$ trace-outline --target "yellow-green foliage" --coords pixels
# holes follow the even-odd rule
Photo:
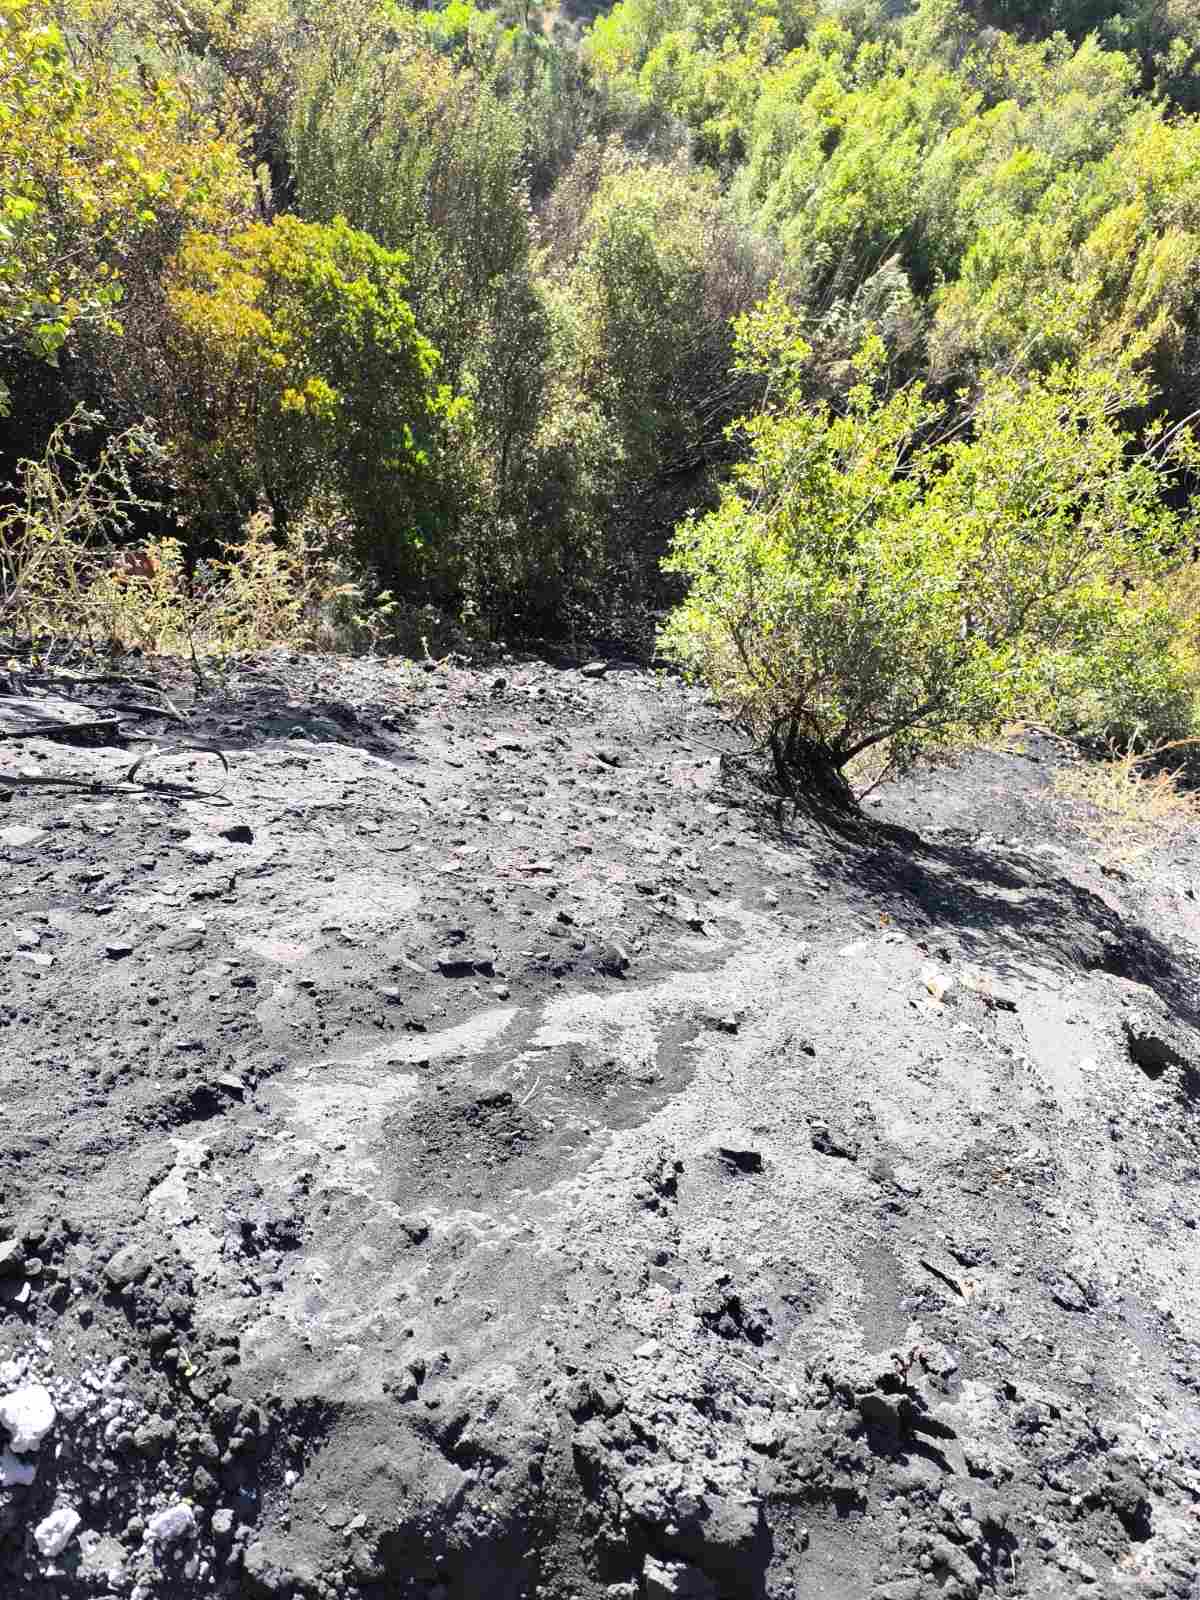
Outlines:
[[[213,234],[190,233],[169,267],[166,281],[168,309],[161,402],[171,421],[171,446],[196,516],[219,528],[264,496],[281,526],[298,514],[318,488],[335,487],[400,571],[437,529],[430,484],[441,448],[441,430],[455,405],[435,381],[439,355],[418,330],[406,298],[406,258],[337,219],[325,226],[286,215],[223,239]]]
[[[126,269],[170,248],[181,226],[215,224],[237,210],[248,187],[236,147],[214,125],[192,115],[185,97],[170,82],[123,71],[109,59],[89,55],[75,63],[57,10],[43,0],[0,0],[0,349],[18,347],[48,358],[57,355],[74,326],[86,320],[116,322]]]

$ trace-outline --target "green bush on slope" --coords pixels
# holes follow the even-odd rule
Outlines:
[[[743,423],[750,451],[715,512],[679,528],[670,562],[691,587],[665,629],[661,647],[696,673],[772,756],[780,783],[846,806],[852,801],[844,770],[854,758],[876,747],[894,768],[979,737],[1033,706],[1061,710],[1064,659],[1070,686],[1116,678],[1132,659],[1140,662],[1139,691],[1161,734],[1176,732],[1191,709],[1160,582],[1182,537],[1178,520],[1163,502],[1164,479],[1196,458],[1191,438],[1181,432],[1160,453],[1134,453],[1117,417],[1144,395],[1127,373],[1063,368],[1029,382],[998,374],[986,380],[965,434],[917,383],[888,394],[877,341],[858,356],[859,379],[844,408],[808,404],[789,375],[801,371],[809,352],[784,308],[775,303],[741,324],[743,359],[774,371],[778,386],[769,406]]]

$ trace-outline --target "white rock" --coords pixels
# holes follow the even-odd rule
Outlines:
[[[22,1461],[9,1450],[5,1450],[0,1456],[0,1487],[30,1486],[35,1480],[37,1473],[37,1463]]]
[[[35,1452],[54,1425],[56,1418],[56,1411],[48,1390],[40,1384],[29,1384],[8,1394],[0,1402],[0,1424],[6,1428],[10,1436],[10,1449],[21,1454]]]
[[[53,1558],[61,1553],[74,1535],[82,1520],[80,1514],[73,1507],[62,1507],[50,1513],[34,1530],[34,1539],[43,1556]]]
[[[952,976],[928,965],[920,974],[921,982],[935,1000],[941,1003],[951,1003],[957,998],[955,981]]]
[[[147,1526],[147,1539],[158,1544],[170,1544],[190,1534],[195,1530],[195,1516],[192,1507],[183,1501],[165,1509],[149,1519]]]

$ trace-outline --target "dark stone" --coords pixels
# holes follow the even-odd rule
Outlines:
[[[444,976],[450,977],[494,976],[494,958],[481,953],[447,948],[439,953],[436,963],[438,971]]]
[[[812,1148],[819,1153],[838,1158],[856,1161],[859,1153],[860,1145],[853,1138],[823,1122],[813,1122],[810,1126]]]
[[[746,1175],[760,1173],[763,1169],[763,1156],[759,1150],[749,1147],[740,1141],[735,1142],[719,1141],[712,1146],[716,1157],[727,1169]]]

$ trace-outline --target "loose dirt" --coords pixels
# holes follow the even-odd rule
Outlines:
[[[179,675],[163,677],[202,751],[159,754],[122,786],[139,746],[30,738],[0,748],[0,1593],[20,1600],[264,1596],[310,1600],[926,1600],[972,1596],[1194,1596],[1200,1593],[1200,837],[1184,829],[1128,872],[1114,867],[1051,780],[1068,755],[1039,737],[882,790],[855,838],[777,816],[722,755],[737,743],[709,707],[673,679],[614,668],[599,676],[516,661],[486,672],[270,654],[192,695]]]

